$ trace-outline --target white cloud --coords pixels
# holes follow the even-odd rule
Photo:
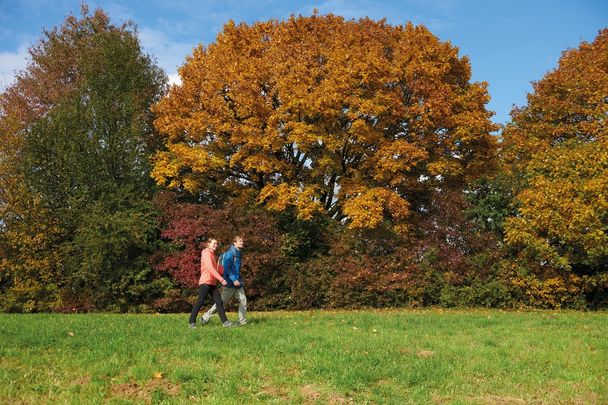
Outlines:
[[[183,65],[186,60],[186,56],[191,55],[193,50],[198,45],[194,43],[175,42],[171,39],[162,31],[142,26],[139,30],[139,38],[144,51],[154,56],[157,60],[158,65],[163,68],[169,77],[171,83],[176,83],[179,79],[177,73],[177,68]]]
[[[28,45],[23,44],[14,52],[0,52],[0,91],[4,90],[10,85],[11,85],[15,78],[15,74],[25,68],[27,64],[28,52]]]
[[[164,32],[144,27],[139,29],[139,37],[144,51],[155,57],[159,66],[164,69],[168,76],[171,84],[180,84],[181,82],[177,72],[177,68],[185,63],[186,56],[192,54],[192,50],[198,44],[190,43],[184,43],[172,41]],[[26,67],[29,55],[28,51],[29,43],[22,43],[17,50],[0,52],[0,92],[7,88],[14,82],[16,73],[22,70]]]
[[[178,86],[182,84],[181,78],[180,78],[178,73],[173,73],[168,75],[169,84],[174,85],[172,84],[178,85]]]

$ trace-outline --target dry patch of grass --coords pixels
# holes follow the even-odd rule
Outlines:
[[[489,395],[487,396],[471,398],[471,402],[478,404],[491,405],[525,405],[527,402],[524,400],[519,398],[504,396]]]
[[[434,351],[426,350],[422,350],[417,353],[417,355],[420,357],[426,358],[435,356],[435,352]]]
[[[152,403],[152,394],[156,391],[161,390],[169,396],[172,397],[178,396],[181,390],[180,385],[172,383],[165,379],[159,378],[155,378],[141,384],[134,382],[125,383],[112,385],[110,390],[113,397],[117,397],[125,399],[141,401],[148,403]]]
[[[306,401],[311,401],[313,402],[317,400],[321,397],[321,394],[314,385],[310,384],[309,384],[300,388],[300,392],[304,397]]]

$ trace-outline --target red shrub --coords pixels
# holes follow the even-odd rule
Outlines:
[[[154,259],[154,266],[158,271],[167,272],[177,284],[190,288],[197,287],[200,271],[200,254],[208,238],[216,238],[220,244],[216,253],[217,257],[230,246],[235,235],[242,235],[245,240],[242,271],[249,299],[254,298],[260,293],[264,291],[273,275],[273,270],[280,257],[279,247],[281,238],[273,217],[265,212],[254,208],[248,209],[236,207],[228,207],[216,209],[207,205],[180,202],[173,192],[160,192],[156,198],[156,204],[160,211],[159,224],[162,239],[169,243],[170,247],[158,253]]]

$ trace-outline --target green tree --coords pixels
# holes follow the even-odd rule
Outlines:
[[[490,177],[484,177],[476,181],[469,186],[466,195],[467,199],[472,206],[466,210],[467,216],[474,221],[477,227],[484,230],[493,232],[498,237],[502,240],[504,237],[504,223],[507,218],[515,214],[515,209],[513,206],[512,184],[512,179],[501,171]]]
[[[19,246],[25,257],[28,249],[13,231],[24,227],[23,232],[33,231],[39,224],[32,220],[45,211],[57,228],[51,244],[59,254],[60,261],[51,280],[61,292],[54,305],[59,308],[127,310],[152,298],[158,286],[146,259],[154,249],[157,233],[151,201],[154,186],[149,175],[149,156],[158,143],[153,127],[150,106],[161,98],[166,85],[166,76],[141,49],[134,24],[113,25],[102,10],[90,14],[84,5],[81,19],[70,16],[60,28],[44,32],[43,38],[31,49],[31,61],[12,87],[2,95],[2,122],[17,122],[11,128],[3,124],[3,137],[17,137],[19,145],[18,155],[4,148],[1,154],[12,157],[13,164],[5,171],[22,177],[27,191],[38,202],[6,222],[2,233],[3,242],[9,246]],[[10,254],[10,250],[4,259],[12,273],[12,280],[4,285],[16,294],[14,282],[27,266],[20,257]],[[18,206],[4,200],[6,213]]]

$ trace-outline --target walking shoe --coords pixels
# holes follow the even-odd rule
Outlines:
[[[205,325],[210,322],[208,321],[210,320],[205,320],[204,317],[201,317],[200,319],[202,324]]]
[[[223,323],[223,327],[234,327],[235,325],[235,324],[229,321],[227,321]]]
[[[194,323],[189,323],[189,328],[192,329],[196,328],[196,324]]]
[[[238,324],[238,326],[243,326],[247,325],[247,321],[245,320],[241,321],[239,321]]]

